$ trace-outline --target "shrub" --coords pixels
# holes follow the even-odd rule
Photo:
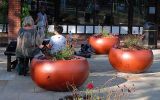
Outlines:
[[[94,34],[94,36],[99,38],[100,37],[111,37],[115,35],[113,34],[112,34],[106,31],[107,30],[102,30],[102,32],[97,34]]]
[[[143,45],[142,40],[144,36],[142,35],[128,35],[126,36],[122,39],[123,43],[122,41],[118,47],[120,48],[131,49],[146,49]]]
[[[126,99],[128,95],[134,92],[135,92],[135,88],[134,84],[128,85],[118,85],[113,88],[106,87],[108,83],[112,82],[113,80],[117,78],[116,76],[110,79],[106,82],[100,87],[95,87],[93,82],[89,82],[87,83],[84,91],[79,91],[74,85],[70,86],[73,88],[72,93],[71,95],[68,95],[63,98],[65,99],[58,99],[61,100],[124,100],[125,97]],[[107,88],[106,92],[105,90],[104,92],[103,88]]]
[[[74,59],[74,48],[72,46],[68,45],[65,46],[67,47],[62,50],[53,54],[50,53],[50,50],[47,46],[43,48],[43,51],[42,51],[45,56],[46,59],[51,60],[67,60]]]
[[[68,45],[67,44],[66,48],[61,51],[58,52],[52,55],[53,57],[53,59],[60,60],[68,60],[73,59],[74,51],[73,47]]]

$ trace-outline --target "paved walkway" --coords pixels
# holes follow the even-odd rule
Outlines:
[[[82,93],[84,92],[87,82],[91,81],[94,83],[95,87],[100,88],[99,92],[97,88],[96,90],[94,92],[100,94],[98,95],[107,96],[108,94],[107,92],[112,90],[116,91],[118,95],[125,95],[120,99],[123,100],[159,100],[160,96],[160,50],[154,50],[154,56],[155,54],[154,62],[150,69],[145,72],[146,73],[137,74],[117,73],[108,62],[108,57],[105,55],[95,55],[91,57],[93,58],[88,59],[90,66],[90,75],[86,82],[79,89]],[[71,92],[63,92],[47,91],[36,86],[29,76],[19,76],[14,70],[11,72],[7,72],[6,69],[6,55],[5,57],[3,53],[5,49],[6,48],[0,48],[0,100],[66,100],[61,98],[64,98],[64,96],[72,94]],[[107,86],[106,84],[105,87],[101,88],[105,83],[107,82]],[[125,88],[128,86],[129,90]],[[118,77],[113,77],[116,75]],[[109,81],[108,82],[109,79],[113,79]],[[122,93],[122,88],[124,89]]]

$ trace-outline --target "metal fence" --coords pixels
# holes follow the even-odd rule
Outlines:
[[[61,25],[63,28],[63,33],[70,33],[68,32],[80,34],[83,33],[88,34],[101,33],[103,31],[110,33],[119,35],[123,35],[128,34],[128,26],[119,25],[113,26],[101,26],[85,25]],[[141,26],[133,26],[132,29],[132,34],[142,34],[143,30],[143,27]],[[0,32],[7,32],[8,28],[7,29],[7,24],[0,24]],[[48,30],[48,32],[54,32],[54,25],[49,25]]]
[[[119,25],[115,26],[101,26],[85,25],[61,25],[63,28],[63,33],[70,33],[68,32],[80,34],[83,33],[88,34],[101,33],[103,31],[108,32],[114,34],[121,35],[121,34],[123,35],[128,34],[128,26]],[[132,34],[142,34],[143,30],[143,27],[141,26],[133,26],[132,29]],[[48,30],[48,32],[54,32],[54,25],[49,25]]]

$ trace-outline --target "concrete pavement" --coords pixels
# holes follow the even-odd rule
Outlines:
[[[108,61],[108,57],[105,55],[95,55],[88,59],[90,66],[90,75],[85,83],[79,89],[82,93],[85,91],[85,87],[88,82],[92,81],[95,87],[100,88],[101,88],[101,90],[95,89],[94,92],[99,94],[103,96],[107,96],[107,91],[113,90],[117,91],[119,87],[117,86],[120,86],[120,88],[125,87],[131,88],[131,93],[130,91],[125,93],[125,95],[120,99],[123,100],[159,100],[160,96],[160,50],[153,50],[154,52],[154,62],[150,69],[145,72],[146,73],[136,74],[131,74],[116,72],[109,63]],[[64,96],[72,94],[71,92],[63,92],[47,91],[36,86],[29,76],[18,76],[14,69],[12,72],[7,72],[6,69],[6,57],[3,53],[5,49],[1,47],[0,50],[0,100],[63,100],[61,99],[65,97]],[[101,87],[106,83],[105,87]],[[124,91],[128,91],[127,89]],[[120,92],[117,94],[121,94]],[[110,80],[110,82],[107,81]]]

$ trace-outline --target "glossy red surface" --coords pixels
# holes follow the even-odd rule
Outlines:
[[[120,49],[112,48],[109,53],[109,61],[113,67],[117,70],[121,72],[132,73],[138,73],[143,72],[148,69],[151,65],[153,61],[153,54],[152,50],[124,50]]]
[[[117,36],[105,37],[98,37],[93,36],[89,37],[89,43],[95,51],[97,54],[108,54],[111,47],[112,48],[115,44],[119,43],[119,38]]]
[[[86,59],[82,57],[77,57],[80,59],[66,60],[61,60],[55,61],[47,60],[33,59],[31,65],[31,75],[32,79],[38,86],[47,90],[60,91],[66,91],[70,90],[72,85],[78,87],[82,85],[88,77],[89,73],[89,65]]]

